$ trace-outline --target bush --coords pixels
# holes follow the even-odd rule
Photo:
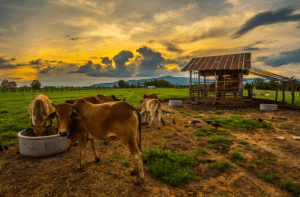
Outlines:
[[[236,151],[235,151],[231,153],[230,152],[230,156],[234,159],[239,160],[245,160],[245,158],[241,155],[242,154]]]

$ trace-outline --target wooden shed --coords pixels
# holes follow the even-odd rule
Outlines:
[[[243,75],[249,75],[249,70],[251,67],[251,53],[238,53],[240,54],[235,54],[192,58],[191,61],[180,71],[184,72],[188,71],[190,73],[189,96],[190,100],[203,102],[208,101],[226,100],[231,99],[238,101],[242,101],[243,95]]]

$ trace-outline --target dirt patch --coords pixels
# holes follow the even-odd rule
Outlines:
[[[97,141],[96,145],[101,159],[100,163],[94,163],[92,150],[88,146],[87,158],[88,162],[83,171],[77,173],[75,169],[79,162],[79,148],[74,146],[63,153],[47,157],[39,158],[25,157],[19,154],[18,147],[12,148],[6,151],[0,152],[0,196],[139,196],[244,196],[296,196],[280,187],[280,181],[291,178],[300,186],[300,160],[298,156],[300,152],[300,141],[294,140],[291,136],[300,134],[299,112],[294,110],[283,110],[272,112],[265,112],[252,108],[219,108],[215,106],[202,106],[186,104],[181,108],[171,108],[164,102],[161,108],[166,111],[163,115],[166,125],[159,130],[157,128],[158,124],[156,118],[151,127],[142,126],[142,149],[147,149],[153,147],[178,152],[194,153],[198,148],[206,150],[207,154],[199,155],[193,170],[199,181],[192,181],[177,188],[171,187],[156,179],[147,172],[148,165],[144,164],[145,174],[145,182],[140,186],[134,186],[135,177],[129,176],[134,166],[134,160],[127,148],[121,141],[110,142],[108,146],[102,141]],[[233,115],[256,119],[261,118],[272,125],[273,129],[256,128],[249,130],[231,130],[222,126],[217,129],[224,129],[231,134],[224,137],[233,139],[233,143],[226,152],[221,152],[211,147],[207,140],[215,134],[213,127],[202,121],[215,117],[229,117]],[[207,165],[221,161],[230,161],[234,167],[230,169],[210,169]],[[266,182],[258,176],[263,172],[270,172],[276,175],[275,183]],[[232,151],[238,151],[246,158],[239,163],[230,156]],[[201,137],[195,135],[198,129],[203,127],[213,131]],[[188,124],[192,119],[201,121],[194,125]],[[221,110],[223,114],[216,114],[215,110]],[[284,140],[275,139],[279,136],[284,136]],[[130,162],[129,168],[125,165],[124,161]]]

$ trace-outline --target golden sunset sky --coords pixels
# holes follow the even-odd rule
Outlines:
[[[0,80],[16,81],[18,86],[30,84],[32,80],[37,79],[44,85],[61,86],[79,85],[84,86],[111,81],[158,77],[167,75],[176,76],[189,76],[179,71],[194,57],[209,56],[248,52],[252,52],[252,66],[278,73],[287,77],[295,76],[300,79],[300,1],[278,0],[263,1],[259,0],[215,0],[209,1],[201,0],[77,0],[1,0],[0,8]]]

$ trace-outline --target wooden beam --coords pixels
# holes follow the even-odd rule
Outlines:
[[[282,83],[282,103],[286,102],[285,101],[285,88],[286,84],[284,83]]]
[[[239,74],[239,97],[240,103],[242,101],[243,97],[243,74],[241,71]]]
[[[218,79],[218,75],[215,75],[215,101],[217,101],[218,93],[217,95],[217,91],[218,87],[217,89]]]
[[[275,100],[277,103],[278,95],[278,83],[275,83],[275,88],[276,92],[275,96]]]
[[[204,76],[204,97],[207,97],[207,93],[206,82],[206,76]]]
[[[190,71],[190,78],[189,91],[189,96],[190,100],[192,96],[192,89],[191,91],[192,81],[192,71]]]
[[[294,81],[291,81],[291,92],[292,96],[291,94],[292,98],[291,104],[294,105],[295,96],[294,93],[295,85]]]

